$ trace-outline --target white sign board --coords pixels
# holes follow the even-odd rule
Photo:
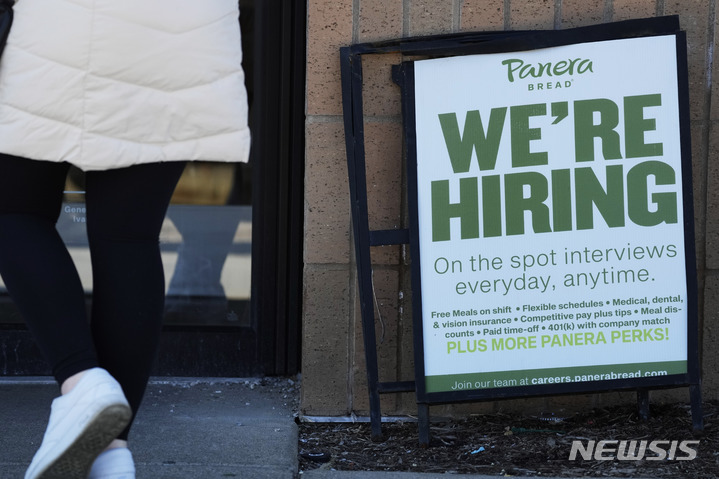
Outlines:
[[[687,374],[687,289],[676,36],[668,35],[568,45],[538,50],[441,58],[414,62],[418,205],[425,386],[427,393],[578,383]]]

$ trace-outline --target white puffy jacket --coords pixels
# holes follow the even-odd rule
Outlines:
[[[247,125],[247,100],[243,74],[237,0],[16,0],[15,19],[0,65],[0,152],[40,160],[67,161],[85,170],[101,170],[151,162],[184,160],[247,161],[251,137]]]

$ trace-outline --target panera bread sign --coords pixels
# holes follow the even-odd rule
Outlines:
[[[419,61],[414,64],[422,315],[426,388],[427,393],[649,377],[687,373],[687,304],[676,40],[672,35],[577,44],[531,51],[464,56]]]

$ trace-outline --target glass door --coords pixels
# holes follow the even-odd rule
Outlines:
[[[188,163],[172,200],[161,234],[161,249],[165,271],[167,296],[164,327],[155,375],[190,376],[250,376],[296,372],[299,366],[299,341],[301,272],[304,99],[304,62],[305,4],[281,0],[240,0],[245,75],[250,102],[250,123],[253,140],[250,164]],[[0,281],[0,376],[45,375],[50,372]],[[83,172],[71,169],[66,186],[65,200],[57,227],[72,254],[90,303],[92,289],[92,276],[85,226]]]

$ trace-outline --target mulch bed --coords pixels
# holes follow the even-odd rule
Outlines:
[[[704,432],[693,434],[690,408],[686,404],[652,405],[650,418],[644,421],[639,418],[635,406],[618,406],[594,410],[564,418],[541,418],[502,413],[472,416],[466,419],[432,423],[430,447],[419,446],[417,423],[383,423],[383,442],[372,442],[369,423],[319,423],[299,422],[300,471],[321,468],[362,471],[400,471],[535,477],[641,477],[664,478],[719,478],[719,425],[717,416],[718,404],[706,403],[704,407]],[[585,460],[578,454],[573,462],[569,460],[572,443],[578,439],[586,446],[590,440],[629,440],[644,441],[661,440],[674,441],[691,440],[700,442],[686,446],[696,450],[696,458],[692,460],[676,460],[689,455],[678,448],[671,454],[671,444],[656,445],[666,452],[667,458],[660,460],[645,460],[658,455],[647,448],[643,460]],[[616,456],[605,452],[603,457]]]

